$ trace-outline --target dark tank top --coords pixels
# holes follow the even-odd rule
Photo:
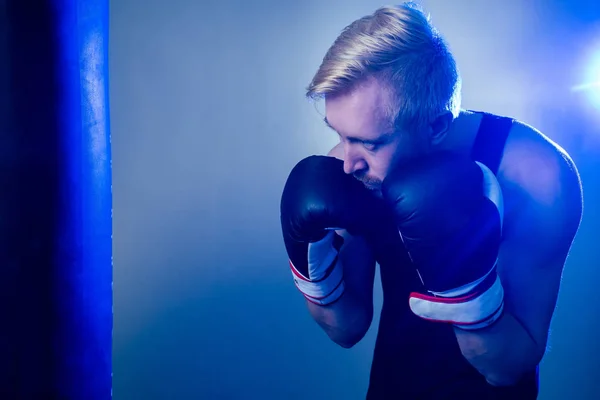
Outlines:
[[[377,252],[383,291],[383,303],[370,377],[367,400],[426,399],[444,400],[495,399],[536,399],[538,392],[538,368],[529,372],[518,384],[510,387],[492,387],[485,379],[462,355],[452,326],[423,320],[415,316],[408,307],[408,293],[424,289],[401,244],[394,239],[382,246]],[[513,119],[482,113],[482,118],[472,151],[473,159],[484,164],[496,174],[498,170],[507,137],[513,123]]]

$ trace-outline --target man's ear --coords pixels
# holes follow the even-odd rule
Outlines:
[[[453,116],[450,111],[446,111],[438,116],[429,126],[429,133],[430,137],[431,145],[439,145],[445,138],[449,130],[453,120]]]

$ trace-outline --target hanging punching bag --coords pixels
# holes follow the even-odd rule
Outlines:
[[[112,279],[111,221],[112,217],[110,138],[109,131],[107,57],[108,0],[5,0],[0,5],[0,375],[0,399],[111,399]]]

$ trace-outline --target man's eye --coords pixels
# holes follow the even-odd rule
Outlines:
[[[367,142],[363,142],[363,147],[370,151],[375,151],[378,147],[379,145],[376,143]]]

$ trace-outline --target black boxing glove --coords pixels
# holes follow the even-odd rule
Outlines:
[[[382,193],[393,209],[397,227],[425,289],[422,293],[411,293],[409,301],[411,310],[418,316],[427,320],[450,323],[463,329],[479,329],[490,325],[498,319],[503,310],[504,291],[496,270],[496,265],[502,236],[503,206],[501,189],[493,173],[485,166],[466,157],[449,153],[437,153],[410,162],[393,171],[383,182]]]
[[[295,284],[306,299],[316,304],[325,305],[331,304],[340,298],[345,291],[343,268],[339,259],[339,253],[343,240],[334,230],[345,229],[351,234],[372,237],[381,221],[383,200],[379,199],[360,182],[343,171],[343,161],[327,156],[311,156],[302,160],[292,170],[283,189],[280,207],[281,228]]]

